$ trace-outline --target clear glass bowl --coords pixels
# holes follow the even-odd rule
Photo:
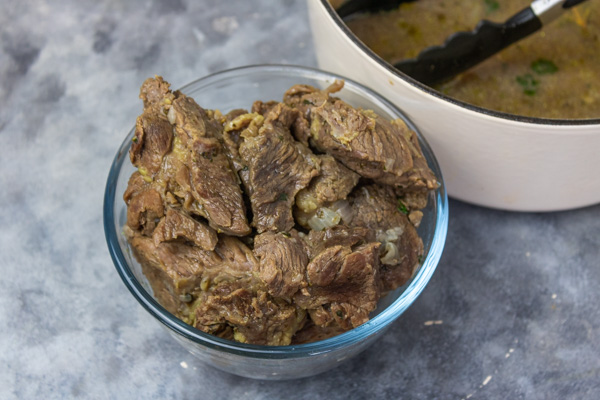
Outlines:
[[[122,233],[122,228],[126,221],[126,205],[122,199],[129,177],[135,171],[128,158],[128,150],[134,133],[133,128],[124,139],[110,169],[104,198],[104,227],[109,250],[117,271],[132,294],[148,312],[164,325],[174,338],[193,354],[206,363],[224,371],[247,377],[261,379],[287,379],[311,376],[330,369],[364,350],[384,333],[386,328],[410,306],[428,283],[440,259],[446,238],[448,219],[448,201],[439,166],[429,146],[413,124],[392,104],[366,87],[340,76],[304,67],[276,65],[258,65],[223,71],[195,81],[179,89],[184,93],[194,98],[201,106],[226,112],[238,108],[249,108],[254,100],[281,100],[284,91],[293,85],[301,83],[323,88],[337,79],[345,79],[344,89],[336,95],[355,107],[371,109],[388,119],[402,118],[418,134],[421,146],[430,166],[441,184],[438,190],[430,194],[430,198],[418,231],[424,242],[425,256],[422,264],[408,283],[384,297],[368,322],[352,330],[328,339],[308,344],[272,347],[237,343],[207,334],[183,322],[164,309],[153,297],[152,290]]]

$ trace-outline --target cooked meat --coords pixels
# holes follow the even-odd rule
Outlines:
[[[218,239],[215,231],[203,223],[194,219],[183,212],[168,208],[164,218],[161,219],[153,233],[153,239],[156,245],[162,242],[173,241],[180,239],[193,243],[204,250],[214,250]]]
[[[305,146],[293,140],[289,130],[289,124],[293,122],[288,111],[280,105],[270,111],[262,126],[256,131],[248,129],[244,130],[241,135],[242,139],[239,149],[240,158],[248,168],[248,178],[246,190],[249,196],[252,207],[253,219],[252,223],[257,229],[259,233],[269,230],[281,232],[286,232],[293,228],[294,222],[291,209],[296,195],[300,190],[307,186],[311,179],[319,173],[319,159]]]
[[[233,338],[239,342],[263,345],[289,345],[295,332],[301,327],[305,319],[305,312],[297,307],[280,300],[271,298],[263,291],[254,292],[245,288],[238,288],[234,285],[223,285],[212,295],[207,293],[199,301],[195,308],[193,326],[208,333],[227,332],[226,326],[232,327]]]
[[[143,83],[141,87],[139,96],[143,101],[144,107],[145,109],[160,105],[163,101],[170,93],[170,85],[168,82],[164,81],[162,77],[157,76],[154,78],[149,78]]]
[[[169,119],[174,123],[177,135],[176,140],[176,150],[181,160],[189,166],[189,180],[192,196],[200,204],[201,216],[205,217],[213,228],[233,235],[242,236],[251,232],[246,217],[245,207],[237,176],[232,169],[228,156],[219,140],[222,136],[222,126],[220,121],[215,118],[215,113],[208,112],[196,104],[193,99],[179,94],[172,104],[168,111]]]
[[[254,253],[259,262],[258,271],[258,275],[265,283],[268,289],[268,293],[275,297],[279,297],[288,300],[300,289],[307,285],[305,276],[308,260],[307,247],[294,229],[289,233],[284,233],[265,232],[259,235],[254,238]]]
[[[312,259],[327,248],[335,246],[341,246],[354,248],[359,245],[375,241],[375,235],[372,230],[364,227],[350,227],[343,225],[338,225],[321,231],[311,230],[304,240],[308,244],[309,258]]]
[[[379,264],[379,243],[367,243],[359,246],[354,250],[347,246],[334,246],[326,248],[308,264],[307,269],[308,286],[300,291],[294,298],[295,303],[308,311],[313,322],[320,326],[338,325],[343,329],[350,329],[367,321],[369,313],[375,309],[380,295],[378,270]]]
[[[140,173],[148,179],[150,179],[159,171],[164,155],[171,150],[171,144],[173,136],[171,125],[164,115],[159,114],[155,109],[147,109],[138,118],[136,124],[135,135],[129,153],[132,164],[137,167]]]
[[[414,227],[398,204],[392,188],[377,185],[363,186],[350,196],[350,202],[354,211],[352,225],[371,229],[375,234],[376,240],[382,243],[381,266],[381,280],[384,291],[392,290],[404,284],[411,276],[423,253],[423,244]]]
[[[138,119],[129,157],[138,170],[131,175],[123,198],[127,205],[127,225],[122,229],[159,303],[179,318],[202,331],[227,339],[253,344],[274,345],[298,344],[328,338],[365,323],[381,295],[407,282],[424,251],[415,228],[420,222],[431,190],[438,185],[421,152],[416,135],[400,121],[389,122],[370,111],[355,109],[331,95],[344,87],[340,80],[323,90],[306,85],[295,85],[285,93],[283,102],[256,101],[249,112],[240,108],[223,114],[200,107],[193,99],[171,89],[161,77],[147,79],[139,92],[145,109]]]
[[[306,85],[297,85],[287,91],[283,101],[301,110],[310,121],[310,143],[319,151],[328,153],[362,176],[383,184],[422,187],[433,190],[437,184],[434,175],[427,166],[419,147],[415,146],[416,136],[401,120],[390,122],[370,110],[355,109],[343,101],[328,95],[342,89],[343,84],[336,82],[328,88],[321,91]]]
[[[131,197],[127,210],[127,225],[134,230],[139,230],[143,235],[150,236],[154,230],[159,220],[164,214],[164,208],[162,199],[159,193],[153,189],[149,188]]]
[[[336,336],[346,331],[347,330],[343,329],[336,325],[324,326],[320,326],[316,325],[310,320],[304,325],[304,327],[297,332],[292,339],[292,344],[300,344],[313,342],[326,339],[331,337]]]
[[[341,204],[332,205],[337,201],[345,199],[358,182],[360,176],[347,168],[328,155],[319,155],[321,166],[320,174],[311,181],[308,187],[299,191],[296,197],[296,202],[297,210],[295,216],[299,223],[305,227],[312,227],[310,221],[315,215],[320,208],[325,207],[332,209],[340,208]]]

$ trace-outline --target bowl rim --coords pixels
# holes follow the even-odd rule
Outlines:
[[[352,43],[391,74],[426,93],[444,101],[476,113],[522,123],[538,125],[579,126],[600,124],[600,118],[582,119],[555,119],[536,117],[530,117],[507,113],[488,109],[455,99],[440,92],[420,82],[397,69],[373,51],[356,36],[348,27],[339,16],[328,0],[320,0],[320,2],[331,19]]]
[[[436,192],[436,222],[429,251],[419,270],[399,297],[376,316],[360,326],[336,336],[315,342],[297,345],[279,346],[268,346],[248,344],[230,341],[203,332],[181,321],[159,304],[137,280],[128,264],[119,244],[119,233],[115,227],[114,208],[117,182],[120,170],[126,159],[130,144],[128,140],[134,128],[124,138],[112,162],[106,183],[103,207],[103,224],[108,247],[113,263],[125,285],[138,302],[156,319],[172,331],[187,339],[210,348],[248,357],[276,359],[301,358],[330,352],[354,342],[358,342],[375,334],[394,321],[414,302],[429,281],[439,262],[445,244],[448,226],[448,199],[439,165],[431,148],[420,132],[416,131],[421,142],[431,157],[432,169],[437,170],[440,186]],[[333,73],[302,66],[275,64],[261,64],[238,67],[213,73],[188,83],[179,89],[184,92],[189,87],[207,81],[221,79],[228,75],[234,75],[270,71],[311,74],[312,78],[343,79],[348,84],[355,86],[367,95],[373,97],[396,112],[412,124],[401,110],[382,96],[352,80]]]

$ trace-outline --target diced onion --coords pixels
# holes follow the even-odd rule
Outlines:
[[[167,112],[167,117],[169,121],[171,124],[175,124],[176,116],[175,112],[174,107],[170,107],[168,113]]]
[[[380,263],[388,265],[393,265],[398,263],[398,249],[397,247],[394,243],[390,242],[385,243],[384,254],[380,259]]]
[[[331,208],[340,215],[342,221],[347,224],[350,224],[354,216],[354,212],[347,200],[338,200],[332,204]]]
[[[308,224],[311,229],[316,231],[320,231],[324,229],[332,227],[336,225],[340,222],[341,218],[340,214],[326,207],[322,207],[310,218],[308,220]]]

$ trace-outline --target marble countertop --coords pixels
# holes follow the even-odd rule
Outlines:
[[[6,0],[0,4],[0,248],[0,398],[177,399],[358,399],[375,398],[446,399],[489,398],[532,399],[598,399],[600,393],[600,205],[572,211],[540,214],[494,211],[451,200],[447,247],[431,283],[412,307],[366,352],[334,370],[312,378],[279,382],[256,381],[232,376],[203,365],[177,344],[130,295],[113,267],[104,238],[102,212],[104,185],[113,156],[141,109],[137,88],[145,78],[160,73],[176,87],[212,72],[245,64],[284,63],[316,66],[304,1],[158,0],[150,1]]]

